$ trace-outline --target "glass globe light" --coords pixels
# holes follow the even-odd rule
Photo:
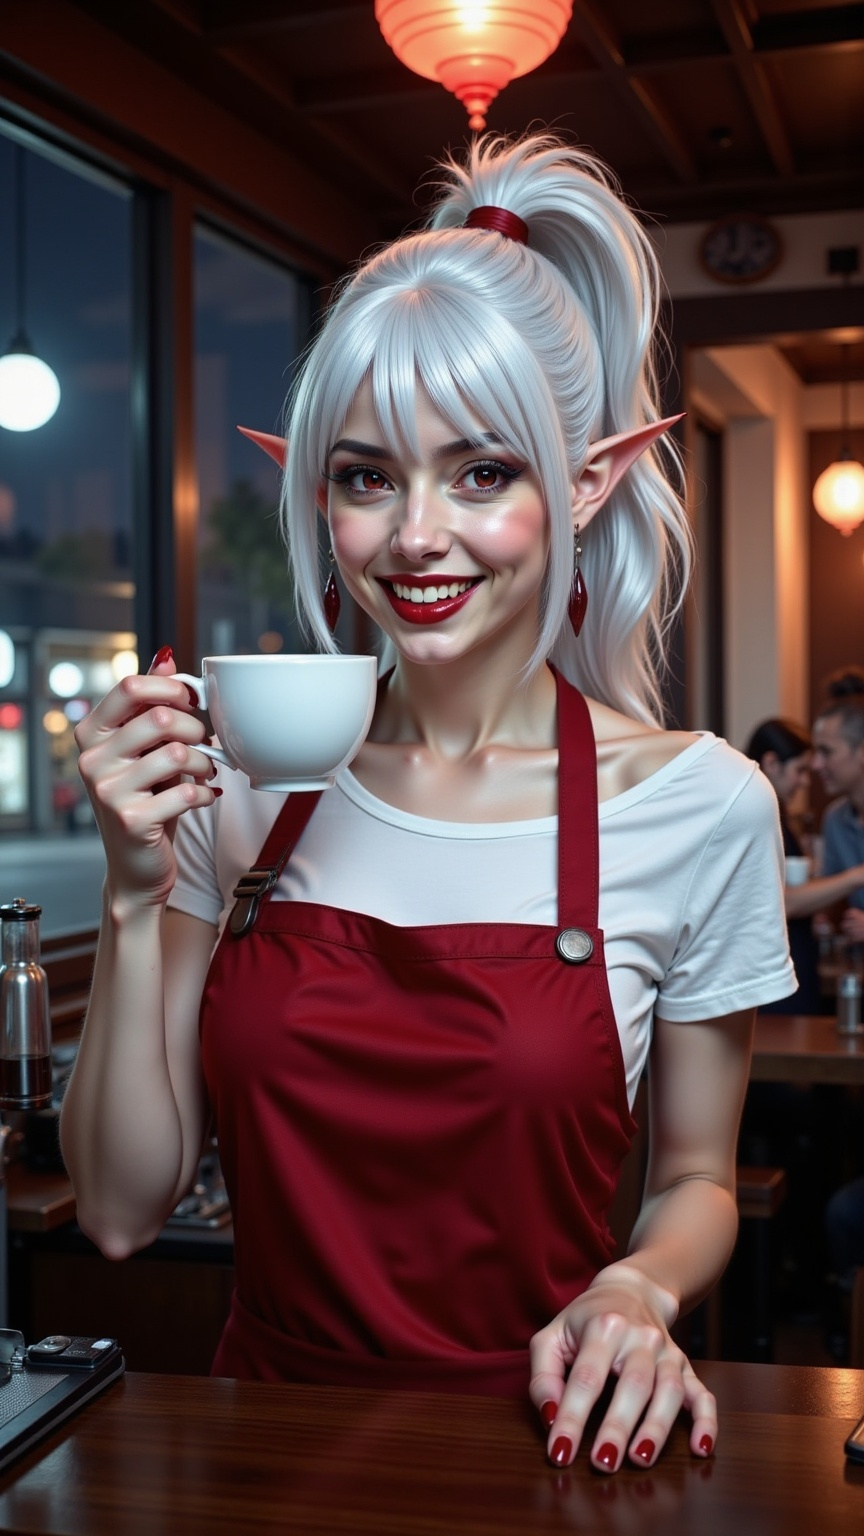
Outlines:
[[[818,478],[813,489],[813,499],[816,510],[823,518],[847,537],[864,521],[864,467],[848,453],[832,463]]]
[[[25,333],[19,331],[11,342],[7,351],[0,358],[0,427],[19,432],[35,430],[53,417],[59,405],[61,391],[57,377],[49,365],[34,354]]]

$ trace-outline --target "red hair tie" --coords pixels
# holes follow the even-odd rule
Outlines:
[[[505,209],[490,205],[473,208],[466,219],[463,227],[467,229],[484,229],[497,232],[520,243],[528,244],[529,226],[520,217]]]

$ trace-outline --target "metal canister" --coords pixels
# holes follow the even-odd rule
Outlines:
[[[837,984],[837,1031],[843,1034],[855,1034],[864,1033],[861,1015],[862,999],[862,977],[854,972],[848,972],[839,976]]]
[[[47,1108],[52,1100],[51,1029],[47,975],[40,964],[39,922],[41,907],[17,898],[14,902],[0,907],[0,931],[2,935],[2,963],[0,967],[0,1109],[26,1110]]]

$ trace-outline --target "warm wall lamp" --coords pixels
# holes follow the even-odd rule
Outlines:
[[[60,398],[60,386],[54,371],[35,354],[25,324],[26,262],[26,207],[24,151],[20,144],[15,151],[15,225],[16,295],[16,331],[0,360],[0,427],[15,431],[31,431],[43,425],[56,413]]]
[[[843,345],[843,376],[841,382],[841,408],[842,446],[838,459],[831,463],[816,480],[813,490],[813,501],[817,512],[844,535],[850,535],[864,520],[864,468],[853,456],[849,446],[848,371],[847,361],[848,347]]]
[[[558,46],[573,12],[572,0],[375,0],[375,14],[385,40],[402,63],[419,75],[439,82],[466,106],[471,129],[484,130],[489,104],[509,82],[537,68]]]

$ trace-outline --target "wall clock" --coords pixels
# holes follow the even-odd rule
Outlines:
[[[779,264],[783,253],[782,240],[776,227],[766,219],[756,215],[732,215],[720,219],[711,225],[703,237],[699,249],[699,259],[704,270],[715,280],[730,284],[744,284],[758,282],[770,274]]]

